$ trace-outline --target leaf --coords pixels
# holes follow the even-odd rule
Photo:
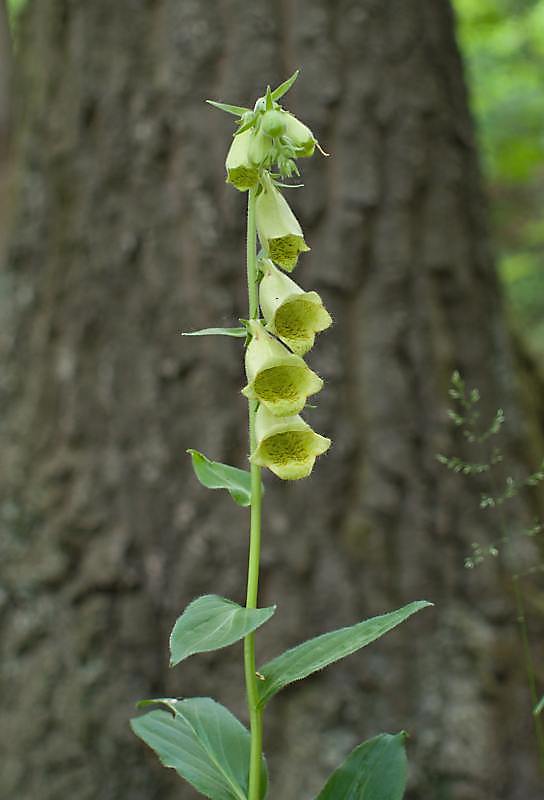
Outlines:
[[[537,704],[533,710],[533,715],[537,716],[538,715],[544,710],[544,695]]]
[[[405,790],[407,766],[404,744],[405,732],[396,735],[382,734],[357,746],[343,763],[330,777],[316,800],[402,800]]]
[[[297,79],[299,74],[298,68],[286,81],[279,85],[276,89],[272,91],[271,96],[274,101],[278,100],[287,93]]]
[[[355,625],[324,634],[301,644],[285,652],[278,657],[267,663],[258,670],[264,680],[259,682],[259,707],[263,707],[271,697],[287,685],[303,678],[353,653],[379,638],[418,611],[433,604],[423,601],[415,601],[397,610],[359,623]]]
[[[246,609],[234,602],[216,595],[205,595],[192,601],[175,623],[170,639],[171,666],[174,666],[189,656],[222,648],[242,639],[270,619],[275,611],[276,606],[260,609]]]
[[[224,111],[228,113],[236,116],[240,116],[251,111],[251,109],[244,107],[228,104],[226,104],[211,100],[206,100],[207,103],[220,110]]]
[[[223,328],[219,327],[217,328],[209,328],[188,332],[182,332],[181,336],[197,336],[220,335],[240,338],[244,338],[247,332],[244,327],[239,327]]]
[[[249,471],[241,469],[210,460],[200,452],[189,448],[186,452],[191,455],[194,472],[201,484],[210,489],[226,489],[238,505],[246,507],[251,505],[251,476]]]
[[[250,735],[246,728],[224,707],[210,698],[193,698],[184,700],[164,699],[145,701],[140,706],[156,703],[164,705],[169,711],[155,710],[131,720],[131,726],[134,733],[153,749],[164,765],[174,769],[198,791],[212,800],[247,800],[250,751]],[[266,764],[263,757],[262,764],[261,800],[265,797],[268,783]]]

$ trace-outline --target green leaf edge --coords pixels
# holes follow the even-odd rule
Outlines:
[[[215,328],[210,328],[202,329],[195,331],[185,332],[181,332],[181,336],[197,336],[220,335],[240,338],[244,338],[247,333],[246,328],[242,327],[222,328]]]
[[[352,625],[322,634],[300,643],[285,651],[258,668],[258,672],[262,681],[259,685],[259,697],[258,708],[263,709],[271,698],[285,687],[304,679],[329,666],[344,658],[349,657],[393,630],[412,616],[419,611],[425,608],[434,606],[433,602],[425,601],[412,601],[399,609],[361,621]],[[264,693],[266,677],[265,673],[268,667],[288,653],[303,645],[320,639],[343,630],[348,630],[362,623],[393,613],[402,609],[413,607],[413,610],[402,620],[395,625],[366,644],[345,655],[330,661],[326,660],[322,665],[317,667],[307,674],[288,682],[271,693]]]
[[[328,777],[324,785],[315,799],[316,800],[322,800],[325,791],[337,773],[341,771],[359,749],[385,738],[392,740],[400,739],[400,744],[402,748],[404,768],[404,785],[406,781],[407,757],[406,758],[405,742],[410,736],[406,731],[403,730],[396,734],[382,733],[362,742],[351,750],[351,751],[333,771]],[[405,784],[403,794],[405,790],[406,786]]]
[[[197,479],[205,488],[214,489],[222,489],[228,491],[230,495],[236,504],[242,507],[250,507],[251,503],[251,497],[249,492],[248,495],[248,500],[243,502],[235,496],[232,490],[225,486],[209,487],[200,480],[195,468],[195,456],[200,458],[209,464],[213,465],[214,464],[220,465],[250,476],[249,470],[247,470],[218,462],[212,460],[199,451],[191,448],[189,448],[185,451],[191,456],[193,469],[195,475]],[[264,486],[261,481],[261,493],[264,494]]]
[[[175,704],[180,701],[180,698],[158,698],[137,701],[136,708],[144,708],[151,705],[157,705],[166,707],[171,712],[174,717],[178,716],[182,717],[187,725],[193,728],[192,724],[175,708]],[[157,751],[143,740],[136,731],[133,724],[142,717],[137,717],[129,721],[130,726],[136,736],[142,740],[157,756],[162,765],[166,766]],[[247,800],[247,796],[243,793],[237,792],[237,787],[233,786],[229,776],[224,776],[227,782],[232,788],[235,794],[237,794],[240,800]],[[181,698],[186,700],[195,699],[193,700],[204,699],[211,700],[221,706],[221,704],[209,697],[199,697],[195,698]],[[249,732],[236,716],[232,714],[228,708],[222,706],[226,711],[234,717],[245,729],[249,736]],[[265,768],[266,774],[268,779],[266,761],[263,753],[261,761]],[[197,791],[195,788],[185,777],[184,779]]]
[[[222,103],[220,102],[208,99],[209,100],[204,101],[209,104],[218,109],[230,114],[237,116],[241,116],[251,111],[251,109],[245,107]]]
[[[169,640],[170,659],[169,666],[174,667],[193,655],[197,655],[201,653],[210,652],[228,647],[245,638],[248,634],[253,632],[271,619],[277,609],[277,605],[262,608],[248,609],[229,599],[218,595],[203,595],[192,600],[175,622],[170,635]],[[209,597],[217,598],[235,606],[240,610],[254,612],[270,612],[253,627],[252,627],[243,635],[226,644],[202,650],[195,650],[182,658],[175,661],[172,658],[172,640],[175,628],[178,622],[193,604],[199,600]]]
[[[272,100],[277,101],[288,92],[297,79],[300,72],[298,68],[290,77],[276,88],[271,94]]]

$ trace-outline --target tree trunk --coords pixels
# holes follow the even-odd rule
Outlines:
[[[205,97],[246,105],[301,65],[303,71],[287,105],[311,126],[332,158],[303,164],[306,189],[289,195],[313,251],[302,258],[295,278],[321,293],[336,322],[311,354],[310,363],[328,382],[308,420],[335,443],[310,480],[289,485],[267,474],[261,606],[279,602],[277,617],[258,634],[259,662],[308,636],[426,597],[436,604],[379,643],[277,697],[266,713],[266,742],[274,798],[311,798],[354,744],[383,730],[410,732],[411,800],[539,800],[541,788],[507,569],[517,569],[516,552],[471,572],[462,567],[471,543],[497,540],[496,519],[478,509],[484,479],[461,481],[436,463],[437,452],[464,452],[447,415],[449,378],[455,367],[480,390],[488,416],[501,404],[509,424],[504,446],[511,473],[530,465],[543,431],[523,410],[487,235],[474,140],[450,7],[445,0],[232,1],[144,0],[31,2],[21,26],[18,73],[18,196],[9,259],[2,276],[3,424],[3,584],[0,596],[2,769],[0,795],[21,800],[170,800],[195,797],[194,791],[161,766],[127,728],[136,701],[141,697],[211,695],[246,720],[240,647],[197,657],[169,672],[167,646],[170,626],[192,597],[213,591],[241,602],[244,595],[248,516],[223,493],[211,493],[196,484],[185,449],[193,447],[216,459],[244,467],[247,452],[240,344],[236,340],[180,339],[178,331],[229,323],[246,316],[243,237],[245,198],[224,183],[224,160],[233,120],[204,104]]]

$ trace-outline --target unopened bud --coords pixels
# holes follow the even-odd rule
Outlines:
[[[310,129],[293,115],[285,111],[285,129],[284,134],[297,149],[297,157],[309,157],[313,155],[317,141]]]
[[[285,118],[289,114],[280,110],[275,109],[265,112],[261,121],[261,130],[270,137],[279,137],[284,133],[286,126],[286,122]]]

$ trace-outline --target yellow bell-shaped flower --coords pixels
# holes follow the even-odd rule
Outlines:
[[[265,160],[271,140],[263,134],[256,132],[253,127],[234,136],[225,163],[227,174],[227,181],[240,191],[245,191],[256,185],[259,179],[259,167]]]
[[[260,322],[253,320],[248,324],[252,337],[246,350],[245,363],[248,383],[241,392],[249,399],[257,400],[275,416],[284,416],[296,414],[304,407],[307,397],[320,391],[323,386],[323,380],[306,365],[301,357],[290,352],[266,331]]]
[[[316,457],[327,451],[331,444],[331,440],[318,434],[298,415],[281,418],[275,417],[262,404],[257,411],[255,426],[257,446],[250,460],[258,466],[267,467],[282,480],[295,480],[308,477],[313,469]]]
[[[305,244],[303,232],[299,223],[285,199],[272,182],[269,176],[265,173],[263,184],[263,189],[256,199],[256,221],[260,242],[267,255],[277,264],[285,270],[289,272],[293,270],[297,263],[299,253],[311,249]]]
[[[324,306],[320,296],[315,292],[305,292],[290,278],[274,266],[270,259],[260,260],[260,269],[264,274],[259,286],[260,305],[267,324],[266,329],[276,335],[295,353],[302,356],[313,346],[316,333],[323,331],[332,324],[332,318]]]

